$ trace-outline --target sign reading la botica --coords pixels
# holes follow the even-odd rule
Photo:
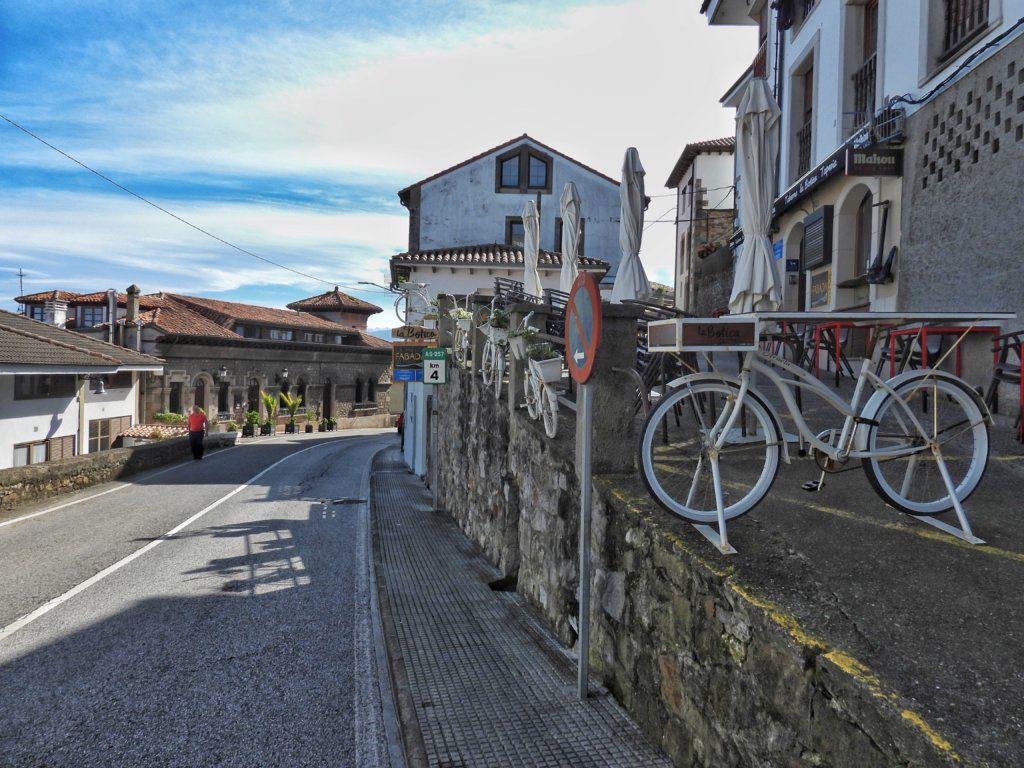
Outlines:
[[[401,327],[392,329],[392,336],[395,338],[410,341],[432,341],[437,338],[437,330],[414,326],[405,325]]]

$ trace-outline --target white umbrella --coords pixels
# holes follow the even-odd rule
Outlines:
[[[777,310],[782,302],[779,276],[768,231],[771,223],[775,176],[775,165],[779,147],[779,122],[781,113],[764,78],[755,78],[749,84],[737,110],[737,136],[736,149],[739,160],[740,179],[739,190],[739,219],[744,238],[742,248],[736,262],[734,281],[729,306],[732,313]]]
[[[645,172],[640,162],[637,150],[631,147],[626,152],[623,165],[620,192],[620,201],[621,205],[619,239],[621,258],[611,295],[611,302],[618,303],[626,299],[640,299],[650,295],[650,285],[639,257],[642,234],[643,216],[645,199],[644,186],[644,178]]]
[[[541,297],[543,293],[538,270],[540,230],[539,216],[535,202],[531,200],[526,202],[522,214],[524,229],[524,293],[536,297]]]
[[[560,291],[569,292],[578,275],[578,248],[580,232],[580,222],[581,216],[579,195],[573,182],[567,182],[560,199],[560,207],[562,223],[561,246],[562,263],[560,274]]]

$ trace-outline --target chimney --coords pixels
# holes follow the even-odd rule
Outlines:
[[[139,300],[140,290],[137,285],[133,284],[127,288],[126,314],[124,326],[125,331],[124,346],[139,352],[141,348],[141,325],[139,313]]]
[[[53,300],[55,301],[47,301],[44,305],[44,322],[63,328],[66,326],[67,318],[67,302]]]
[[[117,293],[115,289],[107,289],[107,297],[108,343],[115,344],[115,330],[117,315]]]

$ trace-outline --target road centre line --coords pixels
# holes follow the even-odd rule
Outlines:
[[[314,449],[342,442],[338,440],[330,440],[302,449],[280,459],[264,469],[241,485],[151,542],[95,574],[64,593],[56,597],[0,630],[0,642],[77,595],[114,573],[173,536],[248,487],[264,475],[291,458]]]

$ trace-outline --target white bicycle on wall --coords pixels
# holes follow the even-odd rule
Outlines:
[[[641,434],[639,457],[644,482],[654,498],[669,511],[695,524],[724,553],[736,552],[728,543],[726,523],[752,510],[769,493],[783,459],[791,461],[779,414],[758,383],[764,381],[778,392],[797,431],[802,452],[805,445],[821,471],[819,480],[804,484],[805,490],[821,490],[827,474],[855,467],[858,460],[872,488],[887,504],[971,543],[983,543],[971,531],[962,503],[977,489],[988,463],[990,414],[976,391],[953,374],[933,369],[911,370],[884,381],[873,372],[875,360],[864,359],[849,403],[805,370],[785,359],[757,347],[758,326],[767,319],[792,320],[780,313],[763,313],[756,318],[704,321],[704,339],[719,333],[734,333],[744,325],[745,343],[724,348],[743,352],[742,366],[736,377],[719,372],[693,373],[669,383],[671,390],[648,415]],[[841,425],[815,434],[805,422],[793,393],[798,386],[817,395],[843,417]],[[675,341],[659,351],[694,350],[684,342],[683,325],[699,326],[700,320],[651,322],[652,350],[658,349],[656,325],[667,329],[676,323]],[[888,313],[849,313],[842,318],[869,323],[932,320],[931,316]],[[930,518],[955,509],[961,530]],[[979,315],[944,314],[933,319],[976,322]],[[706,526],[717,522],[718,534]]]

